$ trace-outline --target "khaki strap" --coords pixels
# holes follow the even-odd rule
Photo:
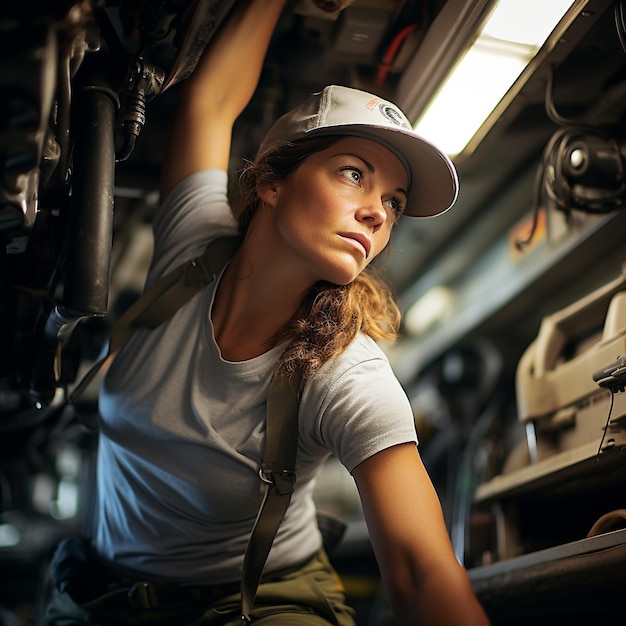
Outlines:
[[[204,287],[214,281],[226,263],[233,255],[240,243],[240,239],[236,237],[214,239],[209,243],[201,256],[191,260],[162,277],[151,286],[118,320],[111,331],[108,350],[104,357],[93,365],[70,394],[70,403],[78,400],[89,384],[95,377],[108,357],[118,351],[130,338],[138,327],[154,329],[170,317]]]
[[[241,591],[242,620],[248,624],[251,620],[250,614],[266,561],[279,526],[287,509],[294,489],[296,478],[295,468],[298,439],[298,412],[302,375],[295,375],[292,379],[281,376],[274,372],[268,394],[266,414],[266,441],[263,459],[259,474],[266,485],[266,491],[250,537],[244,560]]]
[[[266,414],[266,440],[263,459],[259,474],[267,488],[251,534],[244,559],[241,587],[241,604],[242,620],[247,623],[251,621],[250,613],[267,558],[279,526],[287,509],[294,489],[296,477],[295,471],[298,436],[298,411],[302,378],[299,372],[291,378],[286,378],[274,372],[268,394]],[[217,239],[209,243],[202,256],[193,259],[164,276],[147,290],[142,295],[115,324],[111,332],[107,354],[91,368],[71,393],[70,402],[78,399],[99,371],[107,358],[119,350],[139,327],[153,329],[168,319],[206,285],[213,282],[240,244],[239,238],[231,237]]]

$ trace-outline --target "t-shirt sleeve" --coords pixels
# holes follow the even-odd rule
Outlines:
[[[230,207],[227,194],[228,180],[226,171],[216,169],[198,171],[188,176],[178,183],[163,200],[153,222],[154,242],[154,255],[148,278],[148,284],[157,277],[202,253],[208,241],[217,237],[237,234],[236,222]]]
[[[387,359],[381,355],[361,360],[341,368],[329,368],[331,372],[324,374],[305,391],[302,401],[308,404],[317,402],[318,410],[312,429],[312,437],[341,461],[350,472],[363,461],[377,453],[392,446],[410,442],[417,444],[417,437],[413,413],[407,395],[397,379]]]

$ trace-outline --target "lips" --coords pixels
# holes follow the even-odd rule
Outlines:
[[[357,245],[363,250],[365,259],[369,258],[371,247],[371,243],[368,237],[361,233],[351,232],[346,233],[340,233],[340,236],[345,239],[352,241]]]

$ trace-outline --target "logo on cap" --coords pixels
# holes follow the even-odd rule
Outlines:
[[[410,126],[401,112],[393,107],[387,103],[381,103],[379,106],[379,110],[382,115],[388,120],[395,125],[400,126],[406,128],[410,128]]]

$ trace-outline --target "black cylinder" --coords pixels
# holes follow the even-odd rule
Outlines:
[[[64,308],[78,315],[104,315],[107,309],[112,241],[115,167],[115,150],[114,139],[116,102],[105,89],[95,88],[83,88],[76,95],[74,111],[74,146],[70,230],[63,300]]]

